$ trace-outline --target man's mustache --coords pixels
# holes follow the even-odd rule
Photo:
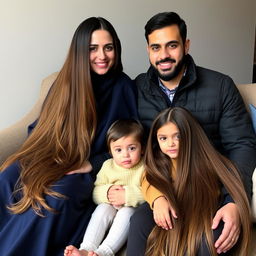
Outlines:
[[[168,62],[175,63],[176,63],[176,60],[174,59],[168,58],[166,58],[162,60],[156,62],[156,65],[160,65],[158,64]]]

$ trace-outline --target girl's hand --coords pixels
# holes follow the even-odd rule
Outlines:
[[[69,175],[79,173],[88,173],[92,171],[92,167],[89,161],[86,161],[79,169],[68,172],[66,175]]]
[[[109,188],[107,196],[110,203],[114,206],[121,206],[125,204],[125,188],[124,190],[123,186],[118,185],[114,185]]]
[[[174,218],[177,218],[177,216],[175,212],[167,200],[164,196],[161,196],[156,199],[155,200],[153,204],[153,213],[154,219],[157,225],[162,228],[167,230],[173,228],[170,216],[170,211]]]

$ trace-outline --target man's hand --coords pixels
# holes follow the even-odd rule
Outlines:
[[[89,161],[86,161],[79,169],[68,172],[67,175],[69,175],[79,173],[88,173],[92,171],[92,167]]]
[[[228,203],[218,210],[214,218],[213,219],[212,229],[216,229],[222,219],[223,223],[224,221],[224,227],[220,236],[215,243],[215,248],[217,249],[217,253],[219,254],[223,252],[225,253],[226,252],[232,248],[236,243],[239,237],[240,231],[240,224],[241,226],[239,213],[237,207],[235,203]]]
[[[108,199],[111,204],[116,207],[119,207],[125,204],[125,189],[120,185],[114,185],[110,187],[107,194]]]
[[[164,196],[161,196],[156,199],[155,200],[153,204],[153,213],[156,224],[164,229],[169,230],[167,229],[172,229],[172,224],[170,216],[170,211],[174,218],[177,218],[177,216],[175,212],[169,203]]]

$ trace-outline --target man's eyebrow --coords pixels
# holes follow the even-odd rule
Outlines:
[[[161,44],[157,44],[155,43],[153,44],[148,45],[151,47],[158,46]]]
[[[168,42],[167,43],[167,44],[174,43],[181,43],[177,40],[172,40]]]
[[[165,45],[172,44],[173,43],[177,44],[181,43],[177,40],[173,40],[166,42]],[[159,46],[161,45],[157,43],[153,43],[149,45],[150,47]]]

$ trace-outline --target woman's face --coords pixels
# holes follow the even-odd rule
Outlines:
[[[158,129],[157,134],[157,140],[160,148],[162,152],[168,156],[173,160],[173,159],[177,159],[179,152],[179,144],[180,138],[179,131],[177,127],[174,123],[168,122],[160,128]]]
[[[103,75],[107,73],[111,68],[114,64],[115,56],[115,52],[112,37],[108,31],[100,29],[101,30],[96,30],[92,33],[90,45],[90,64],[91,70],[98,74],[99,75]]]

